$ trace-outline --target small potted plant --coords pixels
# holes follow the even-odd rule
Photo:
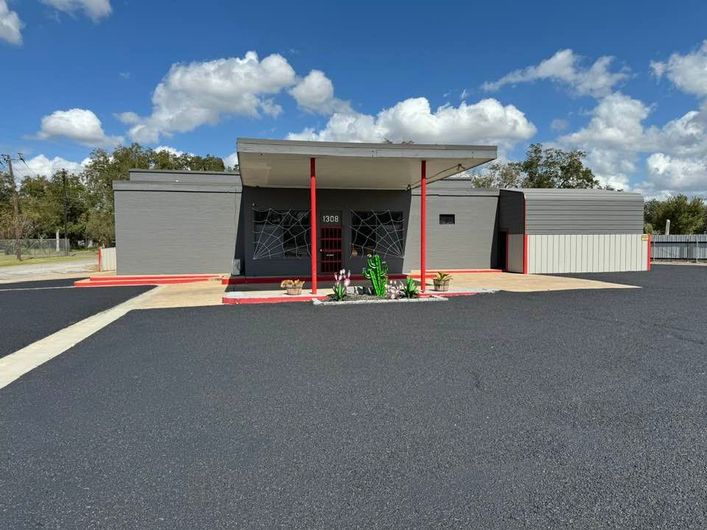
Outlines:
[[[292,280],[293,279],[288,279],[281,282],[280,286],[284,289],[288,295],[300,295],[302,291],[304,285],[304,281],[298,279]]]
[[[450,281],[452,280],[452,276],[450,274],[440,271],[434,276],[433,281],[435,291],[445,291],[445,292],[449,290]]]

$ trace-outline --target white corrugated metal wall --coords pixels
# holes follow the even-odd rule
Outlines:
[[[99,249],[100,255],[99,261],[99,265],[100,271],[116,271],[116,247],[110,247],[108,248],[103,248]]]
[[[648,238],[642,234],[546,234],[542,235],[528,235],[528,273],[565,273],[643,271],[648,269]]]

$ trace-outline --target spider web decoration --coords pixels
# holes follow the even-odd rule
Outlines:
[[[377,211],[351,211],[351,230],[352,250],[363,256],[370,254],[378,254],[393,257],[404,257],[404,239],[403,216],[402,212],[387,210]]]
[[[310,212],[306,210],[253,209],[254,221],[254,246],[253,259],[296,258],[310,256]]]

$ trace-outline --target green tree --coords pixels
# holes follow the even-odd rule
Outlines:
[[[585,166],[583,161],[586,156],[585,152],[578,150],[567,151],[556,148],[546,148],[541,144],[531,144],[526,153],[526,159],[513,165],[524,175],[522,186],[529,188],[579,188],[586,189],[599,187],[599,183],[591,169]]]
[[[83,174],[85,184],[88,211],[85,218],[87,236],[103,245],[111,245],[114,240],[114,213],[113,180],[128,180],[130,169],[150,169],[154,167],[155,153],[151,149],[142,147],[137,143],[126,147],[120,146],[110,153],[102,149],[97,149],[92,152]]]
[[[473,188],[489,188],[493,189],[508,188],[518,188],[522,186],[523,178],[516,164],[510,163],[495,162],[491,164],[483,172],[475,173],[471,179]]]
[[[87,236],[103,245],[111,245],[114,241],[114,209],[113,180],[127,180],[131,169],[181,170],[190,171],[209,171],[220,172],[225,170],[223,159],[212,155],[200,156],[186,153],[178,154],[165,150],[156,151],[136,144],[124,147],[118,147],[111,154],[102,149],[94,150],[90,156],[90,160],[83,173],[83,178],[86,188],[86,198],[88,210],[84,218]]]
[[[670,234],[693,234],[702,233],[707,226],[705,217],[707,212],[704,200],[700,198],[689,199],[686,195],[680,194],[662,201],[652,200],[647,202],[644,208],[645,223],[650,224],[656,231],[663,233],[666,225],[666,221],[670,219]]]

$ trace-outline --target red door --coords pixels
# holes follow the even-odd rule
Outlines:
[[[343,261],[343,246],[342,237],[341,214],[337,212],[326,212],[321,214],[320,221],[320,258],[319,260],[321,273],[335,273],[342,269]]]

